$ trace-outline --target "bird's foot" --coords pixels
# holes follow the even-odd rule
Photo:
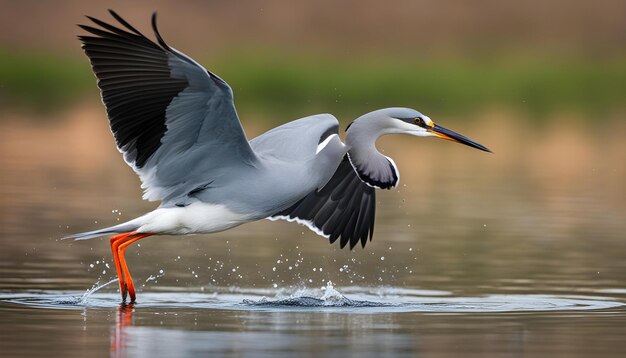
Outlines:
[[[125,303],[126,301],[128,290],[127,286],[125,283],[121,285],[120,290],[122,297],[122,303]]]
[[[130,304],[134,304],[136,301],[136,295],[133,283],[131,280],[130,285],[128,283],[124,283],[120,288],[120,292],[122,297],[122,304],[126,304],[127,299],[130,295]]]
[[[136,299],[136,295],[134,285],[131,278],[128,283],[127,281],[127,288],[128,294],[130,297],[130,303],[135,303]]]

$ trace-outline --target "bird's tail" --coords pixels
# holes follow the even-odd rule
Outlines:
[[[68,239],[81,240],[86,240],[95,238],[106,235],[117,234],[135,231],[141,226],[133,221],[137,220],[133,220],[128,222],[118,225],[110,227],[97,230],[79,233],[69,235],[62,238],[62,240]]]

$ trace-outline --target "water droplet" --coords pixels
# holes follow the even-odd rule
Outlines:
[[[382,255],[380,258],[381,261],[384,261],[385,259],[384,255],[383,257]]]
[[[276,271],[276,267],[273,267],[272,270],[275,271]]]

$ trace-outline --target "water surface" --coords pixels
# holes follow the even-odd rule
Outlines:
[[[480,356],[488,354],[500,356],[623,356],[626,352],[624,337],[626,325],[626,174],[626,146],[620,136],[626,129],[620,120],[605,122],[602,131],[559,119],[541,124],[507,113],[484,113],[479,120],[448,125],[494,149],[495,156],[443,141],[396,137],[384,138],[379,145],[400,166],[401,182],[396,190],[379,192],[375,236],[365,249],[341,250],[296,224],[266,221],[249,224],[223,233],[182,238],[164,236],[143,240],[128,251],[127,258],[138,288],[138,304],[120,305],[107,239],[78,242],[58,241],[63,235],[129,220],[155,206],[142,200],[137,178],[123,163],[112,141],[100,108],[88,105],[60,114],[57,119],[44,122],[12,115],[0,122],[0,332],[0,355],[53,354],[73,356],[123,354],[261,356],[299,355]],[[262,125],[250,127],[249,133],[260,133]]]

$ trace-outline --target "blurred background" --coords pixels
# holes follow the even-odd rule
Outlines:
[[[138,216],[156,204],[141,201],[137,178],[124,164],[114,144],[90,67],[78,44],[76,23],[87,23],[86,14],[111,21],[106,9],[112,8],[150,36],[149,18],[153,10],[158,10],[161,31],[166,40],[227,80],[234,89],[238,111],[250,139],[275,125],[314,113],[335,113],[344,127],[361,114],[381,107],[410,106],[492,148],[493,156],[450,143],[406,137],[382,137],[378,146],[397,161],[403,177],[399,188],[379,194],[378,234],[370,249],[353,255],[319,243],[319,238],[294,225],[257,223],[203,240],[147,240],[149,258],[159,261],[158,247],[223,252],[224,237],[244,237],[228,242],[233,251],[257,251],[245,236],[265,232],[264,259],[273,262],[287,247],[325,254],[320,263],[340,268],[346,258],[378,261],[375,266],[363,264],[365,282],[378,281],[381,256],[395,244],[427,250],[422,263],[407,271],[431,274],[439,270],[440,254],[458,271],[459,279],[474,282],[477,276],[468,270],[502,280],[518,274],[528,279],[529,259],[545,264],[545,247],[553,248],[549,255],[571,255],[579,261],[557,266],[557,270],[578,270],[590,264],[622,261],[623,233],[626,228],[626,143],[623,138],[626,128],[626,4],[622,1],[506,1],[398,1],[391,4],[377,1],[296,3],[284,1],[157,1],[149,5],[143,3],[84,1],[0,1],[0,238],[3,248],[1,256],[29,265],[28,255],[69,265],[107,257],[106,243],[74,245],[55,241],[65,234],[101,226]],[[225,272],[220,284],[255,284],[257,280],[244,281]],[[80,287],[94,278],[72,269]],[[428,284],[428,276],[406,275],[412,284]],[[603,277],[623,280],[625,272],[608,270]],[[617,255],[614,261],[599,260],[605,255]],[[596,279],[597,268],[584,271]],[[23,276],[20,268],[8,276]],[[289,285],[300,279],[289,277]]]
[[[626,222],[626,143],[623,138],[626,128],[626,4],[621,1],[551,1],[507,2],[486,0],[474,2],[400,1],[389,4],[376,1],[295,3],[283,1],[158,1],[153,4],[87,1],[0,1],[0,26],[0,222],[2,256],[9,257],[48,246],[87,264],[90,258],[107,255],[107,244],[96,245],[97,253],[55,242],[62,235],[135,217],[155,206],[142,200],[137,178],[125,165],[115,147],[90,67],[76,39],[78,23],[87,23],[86,15],[112,20],[106,10],[111,7],[148,35],[151,11],[158,10],[161,31],[167,41],[227,80],[234,89],[238,111],[250,139],[277,124],[316,113],[334,113],[344,127],[359,115],[378,108],[400,106],[416,108],[442,124],[465,134],[495,150],[492,156],[450,143],[396,136],[381,138],[378,146],[397,161],[403,177],[399,189],[379,193],[378,225],[381,232],[366,253],[353,255],[316,242],[317,237],[292,224],[250,224],[207,241],[192,239],[190,246],[220,246],[229,235],[244,236],[266,229],[268,239],[279,241],[266,245],[269,260],[291,245],[283,232],[298,233],[295,245],[342,258],[380,257],[391,243],[435,245],[434,234],[448,237],[443,243],[458,251],[450,260],[463,272],[468,268],[464,250],[488,247],[489,237],[508,251],[510,236],[516,250],[532,250],[537,243],[559,247],[552,255],[563,255],[563,245],[592,245],[593,240],[608,240],[602,247],[617,255],[611,245],[621,244]],[[499,253],[480,263],[482,272],[499,278],[508,267],[489,266],[496,261],[510,262]],[[230,241],[234,251],[254,246],[244,239]],[[456,237],[438,230],[436,225],[460,232]],[[153,240],[145,245],[159,247],[172,240]],[[426,257],[451,254],[433,248]],[[431,264],[414,268],[431,272]]]
[[[402,174],[399,188],[379,193],[375,240],[364,249],[340,250],[299,226],[287,223],[255,222],[223,233],[185,238],[161,237],[143,241],[127,255],[140,291],[210,291],[216,287],[320,287],[330,280],[341,286],[383,286],[433,290],[454,295],[511,294],[609,294],[623,300],[626,293],[626,39],[626,2],[619,0],[481,1],[244,1],[172,1],[136,2],[0,0],[0,291],[16,292],[26,290],[83,290],[114,278],[107,240],[60,242],[62,235],[111,225],[141,215],[157,204],[142,201],[139,182],[116,149],[88,60],[79,47],[77,23],[89,23],[84,14],[112,21],[106,9],[110,7],[151,38],[150,14],[158,9],[161,34],[171,44],[225,79],[233,87],[237,109],[249,138],[287,121],[317,113],[334,113],[344,129],[354,118],[377,108],[399,106],[415,108],[442,125],[461,132],[495,151],[491,155],[445,141],[397,136],[380,138],[379,148],[396,161]],[[584,356],[604,350],[623,353],[623,313],[616,320],[592,321],[563,332],[561,321],[534,317],[456,324],[458,319],[436,318],[424,329],[390,316],[384,319],[421,337],[422,348],[466,350],[475,343],[497,349],[500,335],[509,337],[518,351],[544,350],[557,340],[561,351]],[[49,345],[67,348],[45,324],[38,333],[48,333]],[[358,331],[369,324],[347,319],[336,324]],[[4,341],[20,344],[27,335],[17,330]],[[143,325],[163,325],[163,316],[147,316]],[[451,344],[458,333],[473,334],[465,344]],[[193,326],[192,316],[170,324],[188,329]],[[536,328],[543,332],[538,336],[520,334]],[[88,336],[79,346],[91,353]],[[247,325],[233,317],[237,327]]]
[[[2,1],[0,44],[1,54],[1,104],[4,111],[15,109],[66,109],[82,100],[91,101],[97,91],[76,37],[80,32],[75,24],[88,22],[83,15],[109,18],[106,8],[113,8],[150,35],[149,18],[153,10],[160,11],[160,26],[169,41],[230,81],[237,94],[237,103],[243,118],[253,122],[259,116],[281,123],[289,118],[325,111],[336,113],[347,123],[355,114],[391,104],[415,106],[440,118],[454,116],[464,117],[498,107],[530,115],[538,121],[562,112],[575,115],[574,120],[594,121],[613,117],[624,100],[626,71],[624,63],[626,35],[625,4],[620,0],[576,1],[561,0],[520,2],[483,0],[470,3],[459,1],[398,1],[388,4],[372,1],[322,1],[294,4],[284,1],[182,1],[156,1],[149,5],[141,3],[82,1]]]

